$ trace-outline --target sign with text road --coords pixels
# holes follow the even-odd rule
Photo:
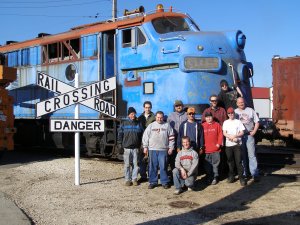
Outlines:
[[[83,119],[77,120],[70,120],[72,119],[67,120],[63,119],[57,120],[52,119],[54,120],[50,120],[50,131],[53,132],[103,132],[104,130],[104,120],[81,120]]]
[[[72,105],[78,103],[79,103],[97,111],[103,113],[112,117],[116,118],[116,106],[97,97],[101,94],[114,90],[116,87],[116,78],[114,77],[98,82],[93,83],[79,88],[75,88],[72,86],[56,79],[42,72],[38,72],[36,80],[37,80],[37,85],[55,93],[59,94],[59,95],[49,99],[40,102],[36,104],[36,118],[56,111]]]

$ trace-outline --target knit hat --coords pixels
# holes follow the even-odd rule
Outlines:
[[[189,107],[187,110],[187,114],[191,113],[195,113],[195,108],[193,107]]]
[[[126,115],[128,115],[133,112],[136,114],[136,112],[135,108],[131,107],[129,107],[128,110],[128,114]]]
[[[220,83],[221,88],[223,85],[224,85],[228,86],[228,82],[225,80],[221,80]]]
[[[231,107],[230,106],[227,110],[227,113],[234,113],[234,109]]]
[[[212,113],[210,112],[206,112],[205,115],[205,117],[210,117],[211,116],[212,118]]]
[[[175,100],[174,105],[174,106],[179,105],[183,105],[183,102],[180,100]]]

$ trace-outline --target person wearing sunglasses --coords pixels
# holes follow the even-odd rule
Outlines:
[[[247,183],[246,179],[243,176],[243,170],[241,156],[241,150],[240,146],[241,142],[241,137],[243,136],[245,128],[241,121],[235,118],[234,108],[230,107],[227,110],[227,112],[229,119],[224,122],[223,125],[223,134],[226,138],[226,146],[225,151],[226,153],[229,170],[227,182],[232,184],[235,180],[235,167],[237,170],[239,179],[241,186],[245,186]]]
[[[194,107],[188,107],[187,112],[188,120],[182,123],[180,126],[177,138],[177,151],[179,151],[182,147],[182,137],[187,136],[190,138],[191,146],[193,149],[201,154],[201,149],[202,151],[204,143],[203,130],[202,125],[195,120],[195,113],[196,111]]]
[[[224,121],[227,119],[227,115],[225,109],[221,107],[218,106],[218,99],[217,95],[213,94],[214,95],[211,95],[209,99],[210,101],[210,107],[204,110],[203,114],[201,115],[205,115],[207,113],[211,113],[213,117],[213,120],[217,122],[222,126]],[[202,123],[205,122],[205,118],[206,117],[202,116]]]

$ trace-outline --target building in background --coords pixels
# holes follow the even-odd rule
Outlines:
[[[273,103],[272,102],[272,89],[274,88],[260,87],[252,87],[251,92],[252,90],[252,94],[254,106],[255,111],[258,113],[260,118],[272,118]]]

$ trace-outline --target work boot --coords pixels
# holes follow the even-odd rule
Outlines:
[[[247,184],[247,180],[243,178],[240,178],[240,182],[241,186],[246,186]]]
[[[231,176],[229,176],[227,180],[227,183],[233,183],[235,180],[235,178]]]

